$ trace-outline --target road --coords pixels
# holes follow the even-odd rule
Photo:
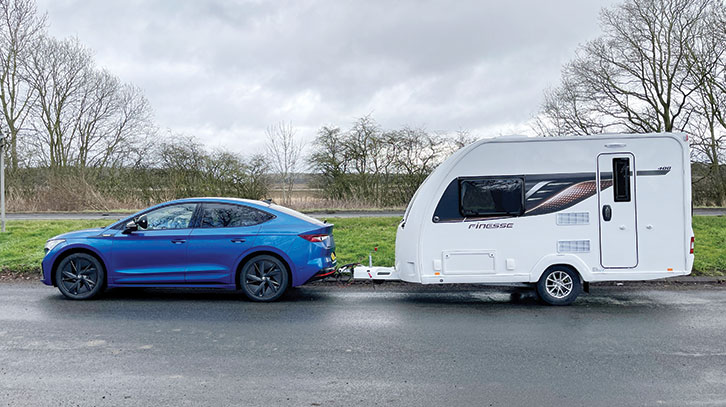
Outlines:
[[[101,406],[172,405],[292,405],[296,406],[403,405],[410,406],[619,405],[726,405],[726,288],[596,287],[570,307],[544,307],[527,297],[514,302],[506,292],[480,288],[462,289],[409,285],[310,286],[296,289],[280,302],[271,304],[248,303],[239,293],[208,290],[118,289],[93,302],[66,301],[53,288],[30,282],[0,284],[0,405],[96,405]]]
[[[124,218],[133,213],[114,213],[92,212],[70,212],[58,213],[48,212],[46,213],[40,212],[38,213],[11,213],[7,214],[7,220],[59,220],[70,219],[74,220],[79,219],[108,219],[112,221]],[[403,211],[341,211],[332,213],[322,212],[308,213],[308,215],[321,219],[326,218],[343,217],[341,218],[384,216],[403,217]],[[726,208],[694,208],[693,214],[703,216],[722,216],[726,215]]]

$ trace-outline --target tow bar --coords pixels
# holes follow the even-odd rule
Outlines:
[[[398,273],[394,267],[385,267],[373,266],[372,256],[373,252],[369,252],[368,266],[365,266],[360,263],[350,263],[343,265],[338,268],[317,276],[323,278],[329,277],[341,283],[351,283],[355,280],[366,280],[378,283],[386,281],[391,281],[400,280]],[[373,249],[377,253],[377,247]]]

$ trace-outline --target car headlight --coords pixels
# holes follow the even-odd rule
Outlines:
[[[51,239],[46,242],[44,249],[45,253],[49,252],[50,251],[54,248],[61,243],[65,242],[65,239]]]

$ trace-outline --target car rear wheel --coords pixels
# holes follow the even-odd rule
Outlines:
[[[281,297],[289,286],[289,278],[287,268],[285,264],[275,257],[268,255],[261,255],[254,257],[247,261],[242,270],[239,277],[239,282],[242,289],[246,296],[253,301],[266,302],[274,301]]]
[[[568,305],[573,303],[582,290],[582,285],[578,273],[568,267],[562,266],[554,266],[545,271],[537,284],[537,292],[542,301],[550,305]]]
[[[92,298],[96,296],[102,291],[105,279],[105,271],[100,261],[95,257],[85,253],[74,253],[64,258],[57,266],[55,272],[55,280],[60,292],[67,298],[75,300],[83,300]]]

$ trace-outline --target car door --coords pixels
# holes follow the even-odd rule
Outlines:
[[[169,205],[152,210],[144,214],[147,220],[147,227],[128,233],[119,232],[113,237],[111,266],[113,277],[112,281],[117,284],[183,284],[187,265],[187,241],[191,232],[192,219],[198,204],[194,203],[182,203]]]
[[[245,205],[237,204],[209,202],[202,204],[197,223],[189,236],[189,265],[186,276],[186,282],[190,284],[234,284],[238,264],[244,254],[254,247],[256,238],[262,223],[274,217],[266,212]]]

